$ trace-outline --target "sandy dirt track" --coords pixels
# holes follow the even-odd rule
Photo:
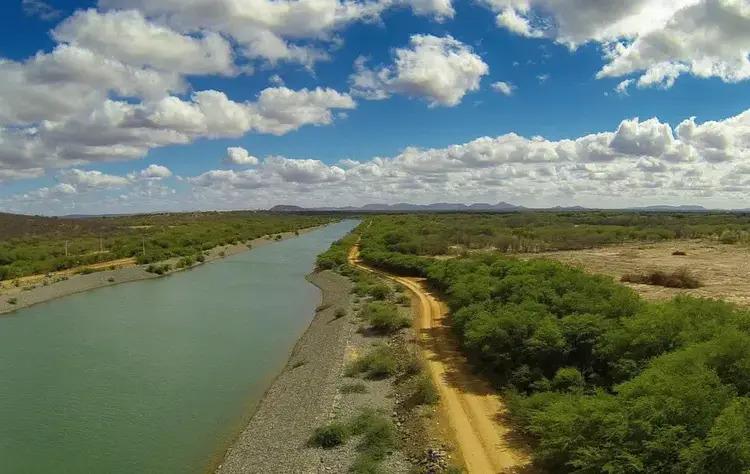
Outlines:
[[[451,428],[456,446],[468,472],[480,474],[518,472],[528,466],[528,457],[521,448],[515,445],[508,427],[501,422],[506,408],[497,392],[483,380],[473,374],[466,360],[460,352],[457,343],[445,322],[447,308],[426,290],[423,279],[396,276],[372,269],[358,260],[358,247],[354,245],[349,255],[350,264],[363,270],[380,274],[406,287],[415,296],[417,315],[416,322],[429,372],[440,393],[441,411]]]

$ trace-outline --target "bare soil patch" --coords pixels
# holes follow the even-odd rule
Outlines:
[[[547,252],[535,255],[535,257],[551,258],[580,268],[588,272],[608,275],[618,280],[625,274],[645,274],[656,271],[670,273],[685,269],[701,281],[702,286],[698,288],[669,288],[645,284],[625,283],[646,298],[652,300],[669,299],[678,294],[683,294],[722,299],[746,306],[750,304],[750,248],[739,245],[729,245],[707,240],[682,240],[649,244],[635,243],[585,250]]]

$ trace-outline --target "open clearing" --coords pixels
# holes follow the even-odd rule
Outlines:
[[[536,257],[549,258],[579,267],[588,272],[609,275],[618,280],[624,273],[642,273],[654,270],[670,272],[684,267],[700,280],[703,286],[696,289],[681,289],[639,284],[625,283],[646,298],[653,300],[670,298],[678,294],[687,294],[705,297],[725,299],[744,306],[750,306],[750,249],[739,245],[729,245],[707,240],[680,240],[648,244],[636,243],[585,250],[547,252],[533,255]],[[672,255],[673,251],[682,251],[687,254],[683,256]]]

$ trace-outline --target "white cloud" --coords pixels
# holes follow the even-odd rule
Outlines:
[[[516,88],[516,86],[511,83],[502,81],[497,81],[492,84],[492,88],[496,91],[504,95],[509,96],[513,94]]]
[[[478,89],[482,76],[488,74],[489,69],[486,63],[466,45],[450,36],[440,37],[429,35],[412,35],[409,47],[394,50],[395,59],[393,65],[381,67],[376,70],[368,69],[361,57],[355,63],[355,72],[350,79],[353,94],[370,99],[383,99],[394,93],[398,93],[426,99],[431,106],[457,106],[467,93]]]
[[[616,129],[564,140],[550,140],[540,137],[525,137],[512,133],[494,137],[481,137],[469,142],[441,148],[409,147],[393,157],[377,157],[361,161],[345,160],[333,165],[311,158],[295,159],[278,156],[268,157],[250,170],[211,170],[186,179],[189,189],[178,193],[153,181],[78,170],[59,176],[59,182],[72,187],[46,188],[0,200],[0,208],[50,213],[52,209],[69,209],[75,204],[80,212],[87,206],[118,212],[139,205],[168,205],[180,209],[194,209],[198,202],[202,208],[243,208],[266,207],[283,202],[317,206],[363,204],[370,202],[492,201],[503,200],[529,205],[581,204],[590,206],[620,207],[643,204],[696,202],[727,207],[743,202],[750,188],[750,111],[723,120],[698,123],[694,118],[686,119],[675,128],[654,118],[646,120],[624,119]],[[108,191],[112,186],[131,198],[108,201]],[[48,202],[54,194],[57,204],[51,207]]]
[[[151,164],[146,168],[138,172],[128,174],[128,179],[132,181],[142,180],[149,181],[159,181],[171,177],[173,172],[166,167],[161,165]]]
[[[725,120],[698,124],[690,118],[674,129],[656,119],[640,120],[636,118],[622,121],[615,131],[592,134],[573,139],[553,141],[539,137],[527,138],[512,133],[495,137],[481,137],[470,142],[442,148],[424,149],[411,147],[390,158],[377,157],[366,161],[345,160],[336,165],[328,165],[317,160],[271,157],[248,173],[214,169],[191,180],[202,197],[220,206],[269,206],[283,201],[309,205],[343,205],[376,202],[486,201],[496,199],[514,200],[525,203],[538,198],[541,205],[553,205],[568,200],[591,206],[619,207],[658,202],[683,202],[712,197],[726,202],[739,202],[750,188],[750,179],[735,178],[737,166],[750,169],[750,115],[750,111]]]
[[[149,18],[156,18],[178,31],[185,33],[212,31],[232,38],[239,46],[245,57],[253,59],[260,58],[274,63],[280,61],[298,62],[310,68],[318,61],[328,59],[326,49],[336,42],[336,33],[354,22],[377,22],[386,10],[399,7],[409,7],[415,14],[433,17],[439,21],[452,17],[454,11],[450,0],[377,0],[364,2],[341,0],[164,0],[156,2],[148,0],[99,0],[99,7],[107,9],[136,9]]]
[[[616,88],[615,86],[615,90],[618,94],[623,95],[628,95],[628,91],[629,87],[633,84],[634,80],[635,79],[626,79],[617,84]]]
[[[588,42],[600,43],[607,63],[598,74],[599,78],[638,75],[638,87],[671,87],[679,75],[689,73],[699,77],[717,77],[726,82],[736,82],[750,77],[750,4],[745,0],[634,0],[626,2],[615,0],[598,1],[586,0],[484,0],[485,4],[497,14],[498,25],[522,36],[546,37],[572,48]]]
[[[232,164],[242,166],[256,166],[259,162],[258,158],[249,154],[247,150],[241,147],[228,147],[227,150],[227,156],[224,161],[224,162],[228,164]]]
[[[124,177],[106,174],[96,170],[86,171],[74,168],[61,173],[58,179],[64,184],[71,186],[75,189],[90,189],[95,188],[97,189],[121,187],[129,184],[129,180]]]
[[[22,0],[21,5],[24,13],[29,16],[37,17],[45,21],[51,21],[56,19],[63,15],[61,11],[55,8],[48,3],[42,0]]]
[[[52,35],[57,41],[86,49],[101,56],[115,59],[132,66],[147,66],[174,73],[191,74],[233,74],[235,70],[231,45],[217,33],[205,33],[199,38],[181,34],[165,26],[148,21],[140,12],[133,10],[101,13],[91,9],[77,12],[65,20],[52,31]]]
[[[96,162],[141,158],[152,148],[175,144],[184,144],[200,138],[238,137],[249,132],[282,135],[306,125],[326,125],[333,121],[332,109],[354,109],[355,104],[351,97],[333,90],[324,88],[293,90],[283,87],[263,89],[256,102],[236,102],[228,98],[224,93],[212,90],[195,92],[188,101],[172,96],[152,102],[133,104],[123,101],[106,100],[98,106],[91,105],[93,110],[85,110],[75,113],[75,104],[71,104],[70,111],[61,106],[60,120],[44,120],[37,125],[0,129],[0,166],[7,169],[58,168]],[[29,110],[29,114],[43,111]]]

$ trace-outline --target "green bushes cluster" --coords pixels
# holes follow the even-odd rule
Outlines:
[[[395,428],[389,418],[375,410],[367,408],[361,410],[359,414],[346,422],[336,421],[316,429],[310,440],[311,445],[328,449],[344,444],[352,437],[359,437],[359,442],[356,449],[358,454],[349,472],[361,474],[379,472],[379,466],[382,462],[395,448],[398,442]]]
[[[750,314],[721,301],[684,297],[661,303],[646,303],[628,289],[602,277],[592,276],[554,262],[514,260],[491,255],[435,263],[428,271],[431,283],[445,294],[452,311],[452,323],[468,356],[499,386],[515,392],[509,408],[522,429],[536,440],[534,459],[539,466],[551,472],[741,472],[750,468],[747,418],[732,418],[745,412],[750,391]]]
[[[410,325],[410,320],[401,314],[397,306],[391,303],[376,301],[365,304],[360,313],[361,317],[366,320],[370,327],[376,331],[385,334],[390,334]]]
[[[380,344],[375,346],[368,352],[351,363],[347,369],[347,376],[362,376],[368,379],[382,379],[394,375],[397,371],[399,366],[397,360],[389,347],[383,344]]]
[[[170,264],[151,264],[146,268],[146,272],[153,273],[158,275],[162,275],[169,272],[172,268]]]
[[[319,270],[333,269],[344,265],[347,263],[349,250],[357,241],[359,237],[356,232],[351,232],[341,239],[335,242],[324,252],[317,257],[316,266]]]
[[[362,229],[361,256],[367,263],[396,273],[426,277],[433,289],[441,293],[450,307],[450,320],[465,353],[486,376],[509,394],[509,411],[519,428],[534,440],[534,464],[548,472],[621,472],[686,473],[750,471],[750,313],[725,302],[682,296],[666,302],[646,302],[630,289],[606,277],[590,275],[559,263],[541,260],[522,261],[487,252],[440,261],[424,256],[451,253],[456,245],[470,249],[494,247],[506,251],[531,251],[556,248],[577,248],[629,240],[657,240],[692,237],[709,237],[739,243],[748,224],[748,216],[712,215],[658,215],[595,213],[575,214],[537,213],[500,216],[400,216],[374,217],[372,226]],[[696,285],[685,273],[648,278],[650,282],[683,287]]]

